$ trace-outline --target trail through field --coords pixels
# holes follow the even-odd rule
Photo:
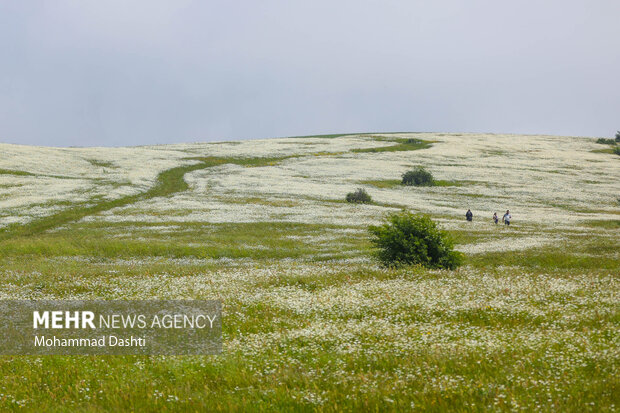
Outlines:
[[[38,233],[72,222],[76,221],[89,215],[95,214],[115,208],[125,206],[139,201],[156,197],[161,197],[170,195],[188,188],[187,184],[184,179],[184,175],[188,172],[209,167],[217,164],[204,161],[193,165],[175,167],[164,171],[159,174],[155,185],[146,191],[138,194],[126,196],[112,200],[105,200],[94,204],[90,204],[86,202],[77,207],[64,210],[55,214],[31,221],[25,224],[14,224],[0,229],[0,240],[6,239],[11,237],[32,235]]]
[[[71,222],[75,222],[85,217],[153,198],[167,196],[187,190],[188,186],[184,176],[190,172],[215,166],[230,164],[249,166],[264,166],[273,165],[283,160],[301,156],[299,155],[285,155],[274,157],[224,157],[214,156],[186,158],[182,160],[194,160],[199,163],[171,168],[158,173],[155,185],[141,193],[124,196],[111,200],[102,200],[98,202],[91,200],[79,203],[76,207],[66,209],[59,212],[36,219],[26,223],[16,223],[0,229],[0,240],[12,237],[33,235]],[[352,152],[369,150],[376,151],[407,151],[427,148],[431,146],[430,142],[408,139],[397,139],[388,145],[369,149],[353,149]],[[310,154],[316,156],[326,156],[342,154],[340,152],[334,153],[325,152]],[[18,175],[36,175],[28,172],[18,171]],[[12,173],[16,171],[5,170]]]
[[[71,222],[75,222],[87,216],[103,212],[115,208],[126,206],[137,202],[159,197],[163,197],[187,190],[189,188],[184,176],[190,172],[215,166],[227,164],[233,164],[249,166],[263,166],[273,164],[290,157],[288,156],[277,157],[235,158],[212,157],[188,158],[184,160],[194,160],[198,163],[168,169],[158,174],[156,184],[144,192],[111,200],[104,200],[96,203],[84,202],[78,206],[22,224],[17,223],[0,229],[0,240],[18,236],[27,236],[39,233]]]

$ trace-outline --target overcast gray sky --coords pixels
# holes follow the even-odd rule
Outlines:
[[[490,0],[380,0],[283,0],[239,1],[139,0],[7,1],[0,2],[0,142],[61,146],[130,145],[370,131],[429,131],[531,133],[589,136],[613,136],[620,124],[620,0],[530,0],[512,1]]]

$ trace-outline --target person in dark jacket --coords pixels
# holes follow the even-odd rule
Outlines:
[[[468,211],[467,211],[465,216],[466,216],[467,221],[473,221],[473,214],[469,208]]]

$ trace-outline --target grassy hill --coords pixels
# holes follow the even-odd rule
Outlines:
[[[122,148],[48,148],[0,144],[0,297],[4,299],[222,299],[224,352],[216,356],[46,356],[0,356],[0,409],[108,411],[139,410],[194,411],[198,410],[439,411],[500,410],[549,411],[613,411],[617,409],[620,368],[618,303],[620,264],[620,157],[600,151],[594,139],[569,137],[462,134],[400,133],[287,138],[233,142]],[[457,248],[465,254],[465,265],[454,272],[417,268],[385,269],[373,260],[367,227],[400,208],[428,214],[455,237]],[[440,185],[407,188],[399,184],[402,173],[418,165],[431,171]],[[371,204],[346,204],[345,195],[360,186],[374,199]],[[514,218],[510,227],[491,223],[494,211],[501,217],[508,208]],[[464,221],[467,208],[475,214],[473,222]]]

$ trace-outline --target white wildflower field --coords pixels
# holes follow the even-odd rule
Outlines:
[[[620,282],[620,156],[603,151],[593,138],[526,135],[416,133],[377,133],[116,148],[53,148],[0,144],[0,299],[220,299],[223,304],[223,352],[215,356],[0,356],[0,410],[109,411],[575,411],[612,412],[620,409]],[[416,266],[385,268],[376,260],[368,229],[401,209],[430,216],[455,241],[455,249],[464,255],[463,265],[455,270],[431,270]],[[434,186],[402,186],[401,175],[418,166],[428,169],[437,181]],[[345,203],[345,196],[359,187],[369,192],[372,203]],[[502,225],[501,218],[510,209],[511,225]],[[467,209],[473,211],[473,223],[464,220]],[[501,220],[493,224],[494,211]]]

